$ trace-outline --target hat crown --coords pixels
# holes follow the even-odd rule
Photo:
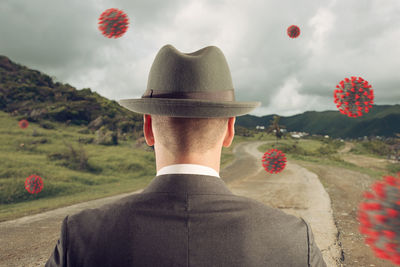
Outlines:
[[[179,51],[171,45],[165,45],[160,50],[156,56],[149,73],[147,86],[147,90],[153,90],[169,92],[190,92],[219,91],[232,90],[233,86],[230,71],[225,56],[219,48],[215,46],[209,46],[192,53],[183,53]]]
[[[147,88],[141,98],[137,99],[120,99],[119,104],[132,111],[144,114],[153,114],[172,117],[201,118],[224,117],[229,117],[238,116],[246,114],[262,103],[260,102],[236,102],[230,71],[224,55],[218,47],[213,46],[209,46],[192,53],[183,53],[179,51],[171,45],[165,45],[158,52],[151,67],[148,79]]]

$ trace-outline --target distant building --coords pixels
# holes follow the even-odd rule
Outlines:
[[[291,136],[294,138],[300,138],[304,136],[308,136],[309,134],[310,133],[302,132],[290,132]]]
[[[262,131],[265,127],[266,126],[261,126],[257,125],[256,128],[257,129],[262,129]]]

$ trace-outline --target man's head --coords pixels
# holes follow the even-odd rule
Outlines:
[[[155,147],[164,149],[169,153],[175,155],[201,154],[211,150],[221,149],[222,146],[229,147],[234,137],[234,129],[235,117],[228,118],[190,118],[172,117],[144,114],[144,133],[146,141],[149,146],[155,145]]]

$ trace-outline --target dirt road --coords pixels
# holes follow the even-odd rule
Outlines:
[[[261,165],[261,160],[263,153],[259,152],[257,147],[264,143],[269,143],[264,141],[262,142],[243,143],[235,147],[234,151],[237,156],[236,160],[221,173],[221,177],[226,181],[233,193],[255,199],[267,205],[281,210],[287,213],[298,217],[300,216],[310,223],[316,242],[322,253],[327,266],[340,266],[340,260],[341,252],[340,247],[337,242],[338,233],[333,218],[330,197],[315,174],[295,163],[288,161],[286,167],[281,173],[275,174],[271,174],[265,171]],[[234,173],[240,174],[235,179],[231,179]],[[244,169],[247,174],[241,177]],[[243,168],[242,164],[246,164],[247,168]]]
[[[321,251],[328,266],[339,266],[339,259],[341,252],[337,242],[337,230],[334,222],[329,196],[315,174],[292,162],[288,162],[284,171],[278,174],[268,174],[261,166],[261,154],[256,148],[267,141],[240,143],[234,148],[235,158],[232,164],[228,166],[219,173],[221,177],[235,194],[251,197],[268,205],[280,209],[289,214],[302,217],[310,223],[317,244]],[[0,223],[0,266],[43,266],[51,254],[59,237],[61,224],[64,217],[69,214],[73,214],[87,208],[95,208],[129,195],[142,192],[139,190],[135,192],[91,201],[47,212]]]
[[[365,244],[365,237],[359,233],[359,223],[357,217],[359,203],[364,202],[363,192],[367,190],[371,190],[371,185],[376,181],[367,174],[343,168],[333,166],[319,165],[314,163],[301,161],[292,161],[306,168],[312,172],[317,174],[331,198],[332,208],[334,216],[334,220],[339,234],[338,240],[342,248],[342,257],[343,266],[365,266],[394,267],[395,265],[388,261],[376,257],[369,245]],[[394,161],[376,158],[363,155],[359,155],[348,153],[354,144],[346,142],[346,146],[339,153],[340,157],[346,161],[357,165],[360,169],[367,168],[377,171],[386,170],[386,163],[398,163]]]

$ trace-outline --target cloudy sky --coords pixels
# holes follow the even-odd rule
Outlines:
[[[249,114],[260,116],[271,114],[289,116],[307,111],[337,110],[333,100],[333,91],[340,80],[352,76],[360,76],[369,81],[375,92],[375,104],[400,104],[400,0],[305,0],[299,1],[257,0],[132,0],[68,0],[0,0],[0,55],[4,55],[16,62],[48,74],[58,81],[70,84],[78,89],[89,87],[103,96],[116,101],[126,98],[140,98],[146,88],[148,73],[157,51],[165,44],[171,44],[184,53],[193,52],[209,45],[216,45],[224,52],[231,70],[236,99],[240,101],[261,101],[262,105]],[[129,16],[130,24],[125,36],[117,39],[109,39],[103,36],[97,28],[98,17],[107,8],[119,8]],[[287,27],[294,24],[301,28],[301,35],[294,40],[285,35]]]

